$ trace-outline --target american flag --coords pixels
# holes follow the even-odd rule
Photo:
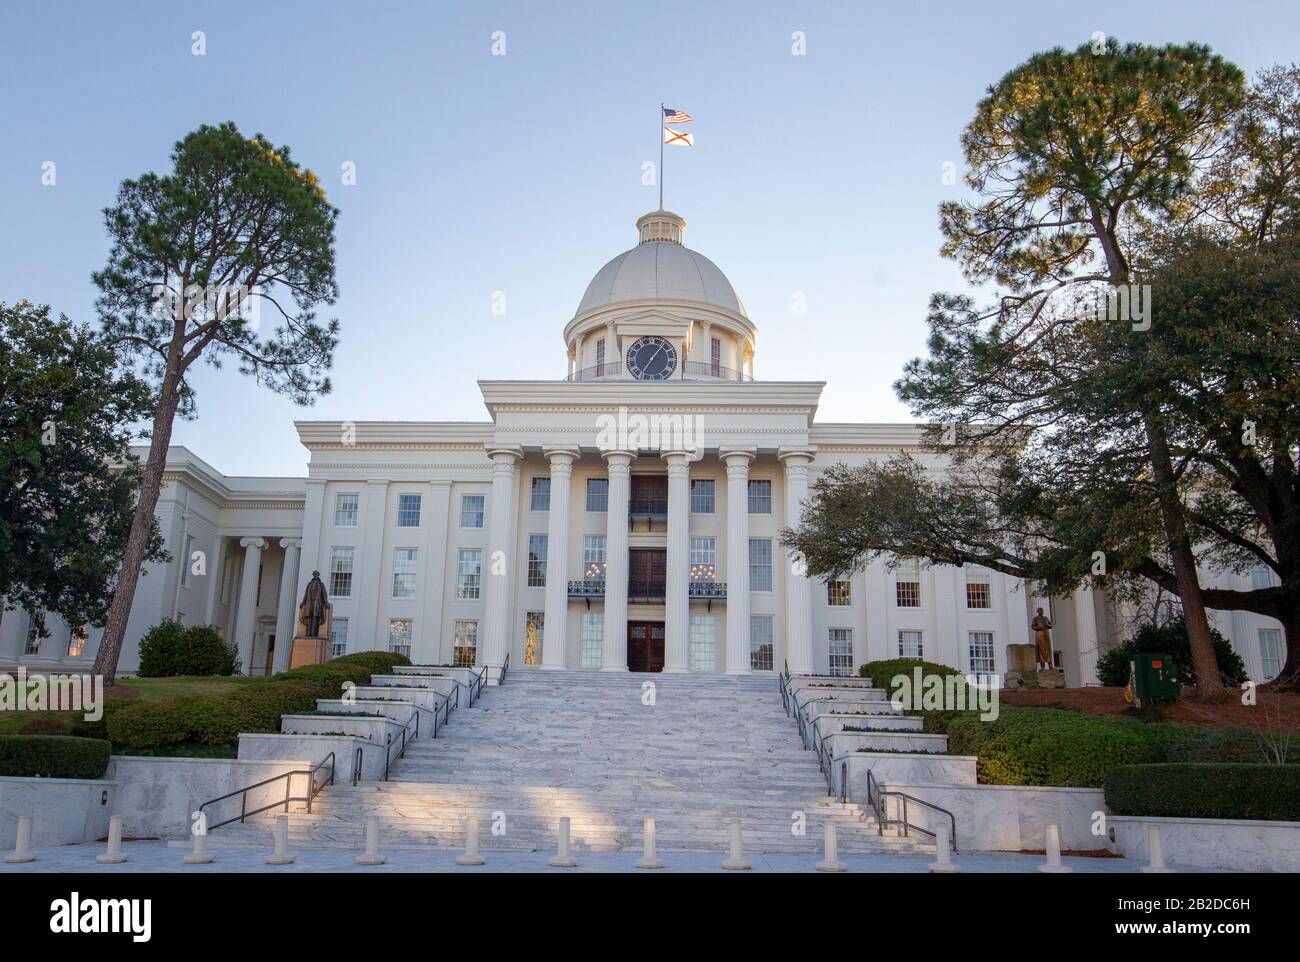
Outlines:
[[[665,124],[678,124],[691,122],[693,118],[689,115],[681,111],[665,107],[663,110]]]

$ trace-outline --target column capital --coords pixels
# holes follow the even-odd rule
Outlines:
[[[547,459],[553,471],[557,466],[570,467],[572,463],[580,458],[580,449],[574,446],[543,447],[543,455]]]
[[[733,465],[742,465],[746,466],[757,457],[757,448],[752,447],[725,447],[719,449],[719,456],[729,467]]]
[[[517,445],[500,445],[489,442],[485,444],[485,454],[495,462],[512,464],[523,457],[523,449]]]
[[[806,466],[814,461],[816,456],[816,446],[798,447],[783,447],[778,450],[777,457],[786,467],[788,471],[791,466]]]
[[[689,466],[692,461],[698,460],[695,452],[682,449],[661,451],[661,459],[668,464],[670,476],[675,469],[689,471]]]
[[[611,470],[617,467],[621,468],[625,470],[630,466],[631,461],[637,457],[637,453],[629,450],[614,449],[600,452],[602,456]]]
[[[300,550],[302,546],[302,540],[300,539],[285,538],[279,541],[279,546],[283,549],[296,549]]]
[[[240,539],[240,546],[246,549],[250,548],[254,548],[260,551],[266,549],[268,545],[266,540],[260,537],[244,537]]]

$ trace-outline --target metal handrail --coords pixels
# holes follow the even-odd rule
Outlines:
[[[504,685],[510,664],[510,653],[507,651],[501,667],[501,672],[498,683],[498,687]]]
[[[411,740],[418,738],[419,728],[419,710],[412,705],[411,717],[403,727],[400,733],[400,749],[397,755],[399,759],[404,757],[408,741],[407,735],[413,723],[415,728]],[[384,777],[385,781],[389,780],[391,765],[393,760],[392,747],[394,743],[393,736],[389,733],[386,744],[386,760]]]
[[[910,836],[913,829],[933,839],[937,839],[937,833],[911,823],[908,817],[908,803],[912,802],[947,816],[950,822],[950,842],[952,851],[957,852],[957,837],[955,817],[951,811],[901,791],[881,789],[875,779],[872,772],[869,768],[867,772],[868,800],[876,816],[878,827],[878,834],[883,835],[883,829],[886,824],[903,826],[904,836]],[[889,819],[885,817],[885,808],[883,800],[886,797],[896,797],[903,799],[901,819]]]
[[[212,824],[206,824],[205,830],[210,831],[236,821],[243,822],[247,817],[282,806],[287,814],[291,802],[306,802],[308,814],[312,809],[312,800],[325,786],[334,784],[335,774],[335,754],[331,751],[322,762],[310,769],[295,770],[277,775],[202,803],[197,809],[202,814],[207,807],[238,795],[242,798],[240,815]],[[285,779],[285,798],[253,810],[247,810],[247,796],[248,792],[280,780]],[[292,796],[291,791],[292,779],[293,775],[306,775],[308,779],[308,790],[306,796]],[[328,765],[329,769],[329,779],[318,786],[316,780],[316,773]]]
[[[355,787],[360,777],[363,757],[363,750],[361,746],[358,746],[355,751],[354,760],[354,767],[352,781],[352,785]]]

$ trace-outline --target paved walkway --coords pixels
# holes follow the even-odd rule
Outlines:
[[[322,849],[290,850],[296,861],[290,866],[267,866],[264,861],[270,850],[213,849],[214,863],[203,866],[187,866],[181,862],[187,851],[156,840],[123,843],[128,862],[116,865],[99,865],[94,858],[106,848],[102,843],[38,849],[36,862],[14,865],[0,862],[0,875],[29,872],[119,873],[130,872],[297,872],[320,873],[361,872],[519,872],[602,873],[634,871],[637,853],[577,854],[578,867],[569,869],[550,868],[547,853],[482,851],[487,863],[480,867],[462,867],[454,861],[459,852],[444,850],[386,852],[388,862],[382,866],[357,866],[355,852]],[[926,873],[932,856],[908,854],[841,854],[841,859],[852,873]],[[1034,874],[1045,860],[1040,856],[1003,853],[981,853],[954,855],[954,863],[965,873],[1013,872]],[[723,853],[661,853],[665,873],[724,873],[720,866]],[[750,856],[754,872],[812,872],[818,857],[782,853]],[[1079,873],[1134,873],[1142,864],[1127,859],[1068,857],[1062,861]]]

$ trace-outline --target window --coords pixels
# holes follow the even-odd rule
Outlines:
[[[966,581],[966,608],[971,609],[991,609],[990,576],[988,570],[975,566],[967,565],[965,569]]]
[[[331,658],[341,657],[347,654],[348,640],[348,618],[338,618],[331,621],[330,637],[331,649]]]
[[[748,513],[753,514],[772,514],[772,484],[771,480],[751,479],[748,483]]]
[[[586,511],[591,512],[606,512],[608,508],[608,479],[602,478],[589,478],[586,484]]]
[[[389,652],[403,655],[409,658],[411,649],[412,625],[412,619],[389,619]]]
[[[420,527],[421,505],[421,494],[399,494],[398,500],[397,527],[406,528],[416,528]]]
[[[530,611],[526,613],[525,632],[525,665],[538,665],[542,664],[544,625],[544,611]]]
[[[596,377],[602,377],[605,372],[606,346],[604,338],[599,338],[596,343]]]
[[[772,560],[772,539],[749,539],[749,578],[751,591],[771,591],[773,583]]]
[[[413,548],[396,548],[394,552],[393,575],[393,598],[414,598],[416,593],[417,549]]]
[[[454,625],[453,648],[453,663],[459,667],[474,667],[476,660],[478,622],[474,620],[455,620]]]
[[[827,583],[827,605],[837,607],[844,607],[851,606],[851,582],[847,580],[832,580]]]
[[[550,502],[551,479],[547,477],[534,477],[531,481],[531,495],[530,510],[535,511],[548,511]]]
[[[690,574],[691,580],[710,580],[715,577],[716,569],[716,539],[712,537],[690,537],[689,542]]]
[[[711,479],[691,480],[691,513],[715,513],[715,481]]]
[[[40,637],[41,619],[34,613],[30,613],[28,623],[24,649],[24,655],[37,655],[39,651],[41,638]]]
[[[83,624],[72,629],[67,650],[67,656],[73,658],[78,658],[82,656],[87,638],[87,626]],[[177,619],[183,623],[183,618]]]
[[[829,628],[829,673],[833,676],[851,676],[853,672],[853,645],[852,630],[844,628]]]
[[[597,668],[601,667],[603,655],[603,612],[584,612],[582,618],[580,660],[580,668]]]
[[[340,493],[335,495],[335,511],[334,524],[336,528],[352,528],[357,526],[359,509],[359,493]]]
[[[918,630],[898,630],[899,657],[921,659],[923,654],[922,632]]]
[[[751,669],[767,671],[773,669],[773,615],[752,615],[750,619],[750,653]]]
[[[1271,680],[1280,674],[1282,666],[1281,647],[1281,634],[1279,629],[1269,628],[1259,629],[1259,636],[1261,659],[1262,680]]]
[[[604,580],[606,567],[606,535],[583,535],[583,579]]]
[[[548,536],[543,534],[530,534],[528,544],[527,581],[528,587],[545,587],[546,581],[548,542]]]
[[[716,377],[720,376],[721,368],[721,343],[719,338],[713,337],[710,342],[710,375]]]
[[[484,528],[484,515],[485,495],[463,495],[461,501],[460,528]]]
[[[994,637],[992,632],[982,631],[970,631],[968,637],[970,670],[975,674],[995,674],[994,647]]]
[[[913,608],[920,607],[921,601],[919,574],[919,563],[914,559],[900,560],[896,568],[896,603],[898,607],[906,607]]]
[[[263,578],[264,564],[259,562],[256,581],[256,590],[254,607],[260,607],[261,603],[262,586]]]
[[[477,600],[480,596],[481,568],[481,549],[460,549],[458,553],[457,592],[457,600]]]
[[[691,615],[690,620],[689,647],[689,669],[694,672],[706,672],[715,670],[715,650],[716,618],[712,615]]]
[[[1252,590],[1260,590],[1270,588],[1272,583],[1270,570],[1266,565],[1260,564],[1252,568],[1251,577],[1251,584]]]
[[[180,583],[182,587],[188,587],[190,568],[192,561],[193,546],[195,539],[193,535],[186,535],[184,543],[184,551],[181,558],[180,577]]]
[[[329,596],[340,598],[351,598],[352,590],[354,550],[352,547],[335,547],[331,549]]]

